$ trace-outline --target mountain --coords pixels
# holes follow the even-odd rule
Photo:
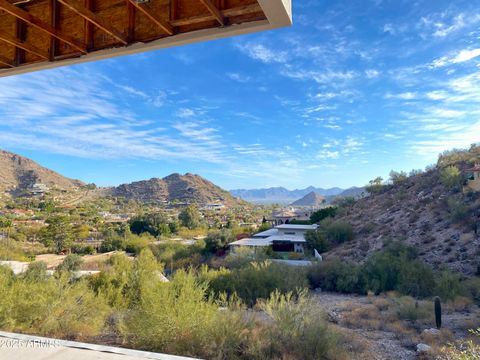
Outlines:
[[[225,205],[237,205],[243,202],[236,199],[228,192],[222,189],[211,182],[197,175],[188,173],[184,175],[175,173],[163,178],[153,178],[149,180],[134,182],[129,184],[125,184],[110,189],[109,195],[118,197],[122,197],[128,200],[135,200],[147,203],[166,203],[170,202],[203,204],[212,203],[221,203]]]
[[[309,206],[316,207],[321,205],[325,203],[326,199],[325,197],[313,191],[296,201],[291,204],[293,206]]]
[[[442,155],[437,165],[425,172],[417,173],[381,187],[366,197],[359,199],[353,204],[340,211],[334,220],[352,225],[355,235],[354,239],[335,248],[324,254],[324,258],[335,257],[360,263],[384,246],[384,242],[392,240],[413,246],[424,261],[436,269],[446,266],[456,271],[469,275],[480,273],[480,180],[476,180],[477,190],[464,187],[462,192],[462,181],[465,185],[472,174],[467,170],[480,161],[480,145],[467,151],[456,150]],[[475,223],[478,231],[475,235]],[[453,166],[459,170],[452,171]],[[447,176],[449,170],[453,175]]]
[[[283,187],[275,187],[263,189],[249,189],[251,190],[243,189],[231,190],[230,193],[234,196],[253,203],[283,203],[288,204],[295,201],[311,192],[317,193],[323,196],[334,196],[343,192],[344,190],[337,187],[328,189],[318,188],[311,186],[304,189],[289,190]]]
[[[0,150],[0,193],[9,193],[12,195],[17,195],[27,190],[31,189],[33,185],[38,183],[46,185],[49,189],[68,190],[72,190],[81,186],[85,185],[82,181],[67,178],[59,174],[40,165],[32,160],[10,152]]]

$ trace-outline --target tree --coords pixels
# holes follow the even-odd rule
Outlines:
[[[318,223],[322,220],[328,217],[335,217],[337,210],[335,207],[329,207],[322,209],[318,210],[311,214],[310,219],[311,223]]]
[[[226,247],[231,242],[236,241],[232,231],[228,229],[223,229],[221,230],[217,230],[209,232],[205,240],[205,247],[209,252],[213,253]]]
[[[9,219],[4,217],[1,217],[0,220],[0,229],[4,231],[5,231],[7,239],[8,241],[10,234],[10,232],[13,227],[13,223],[12,220]]]
[[[305,233],[305,239],[309,248],[317,250],[320,253],[328,250],[329,246],[329,243],[325,235],[322,231],[316,230],[310,230]]]
[[[198,209],[197,206],[193,205],[189,205],[189,206],[182,210],[179,215],[178,217],[184,227],[186,227],[191,230],[197,228],[200,224],[200,214]]]
[[[403,171],[399,172],[392,170],[389,175],[390,177],[390,181],[395,185],[402,183],[408,179],[408,177],[407,173]]]
[[[383,178],[381,177],[377,177],[374,179],[369,181],[369,185],[366,186],[366,189],[369,193],[374,194],[378,193],[382,190],[383,186]]]
[[[43,230],[42,239],[46,246],[54,246],[56,253],[58,254],[65,250],[70,248],[72,244],[72,226],[67,216],[58,215],[50,218],[47,221],[48,226]]]

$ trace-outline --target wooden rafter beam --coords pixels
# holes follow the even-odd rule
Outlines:
[[[217,7],[213,4],[212,0],[200,0],[204,5],[211,13],[219,23],[221,26],[225,26],[225,18]]]
[[[146,5],[138,2],[137,0],[127,0],[153,22],[169,35],[174,35],[174,30],[172,26],[167,22],[161,19],[157,16],[153,15]]]
[[[90,10],[83,6],[77,4],[73,4],[71,0],[59,0],[57,1],[69,8],[78,15],[88,21],[92,23],[96,26],[116,39],[124,45],[128,44],[126,37],[120,32],[114,29],[108,24],[99,16]]]
[[[1,55],[0,56],[0,64],[7,66],[11,68],[14,68],[15,66],[15,64],[9,59]]]
[[[251,5],[241,6],[229,9],[226,9],[221,12],[224,17],[229,17],[236,16],[253,14],[262,12],[262,8],[257,4],[253,4]],[[203,15],[186,18],[172,20],[171,23],[174,27],[189,25],[215,20],[215,16],[211,15]]]
[[[36,55],[40,57],[45,60],[49,60],[49,54],[45,51],[36,47],[36,46],[23,42],[22,42],[15,38],[3,33],[0,33],[0,40],[5,42],[11,45]]]
[[[61,32],[57,29],[53,27],[49,24],[38,18],[32,15],[26,11],[12,4],[5,0],[0,0],[0,9],[1,9],[30,25],[35,27],[66,43],[85,54],[87,53],[85,45],[84,45],[77,40],[72,37]]]

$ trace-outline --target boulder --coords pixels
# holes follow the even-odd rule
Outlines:
[[[416,350],[417,354],[425,354],[431,352],[432,348],[429,345],[421,343],[419,344],[417,344]]]

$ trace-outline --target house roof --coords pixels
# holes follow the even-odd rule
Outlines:
[[[278,234],[278,229],[274,228],[267,230],[256,234],[251,237],[255,238],[265,238],[273,235]]]
[[[264,240],[268,240],[272,242],[270,243],[278,242],[282,242],[301,243],[306,243],[306,239],[302,236],[288,235],[284,235],[278,234],[280,235],[274,235]]]
[[[203,41],[267,30],[292,25],[292,13],[291,0],[231,0],[227,1],[205,0],[173,0],[169,1],[155,0],[146,1],[130,0],[125,1],[111,0],[94,1],[56,0],[0,0],[0,62],[0,76],[6,76],[49,68],[177,46]]]
[[[471,168],[466,170],[466,171],[470,171],[475,172],[480,171],[480,164],[475,164],[475,166]]]
[[[268,239],[270,238],[245,238],[240,240],[233,242],[228,245],[233,246],[241,246],[260,247],[267,247],[271,245],[273,243]]]
[[[283,224],[281,225],[275,226],[275,229],[290,230],[314,230],[318,228],[318,224],[308,225],[288,224]]]

